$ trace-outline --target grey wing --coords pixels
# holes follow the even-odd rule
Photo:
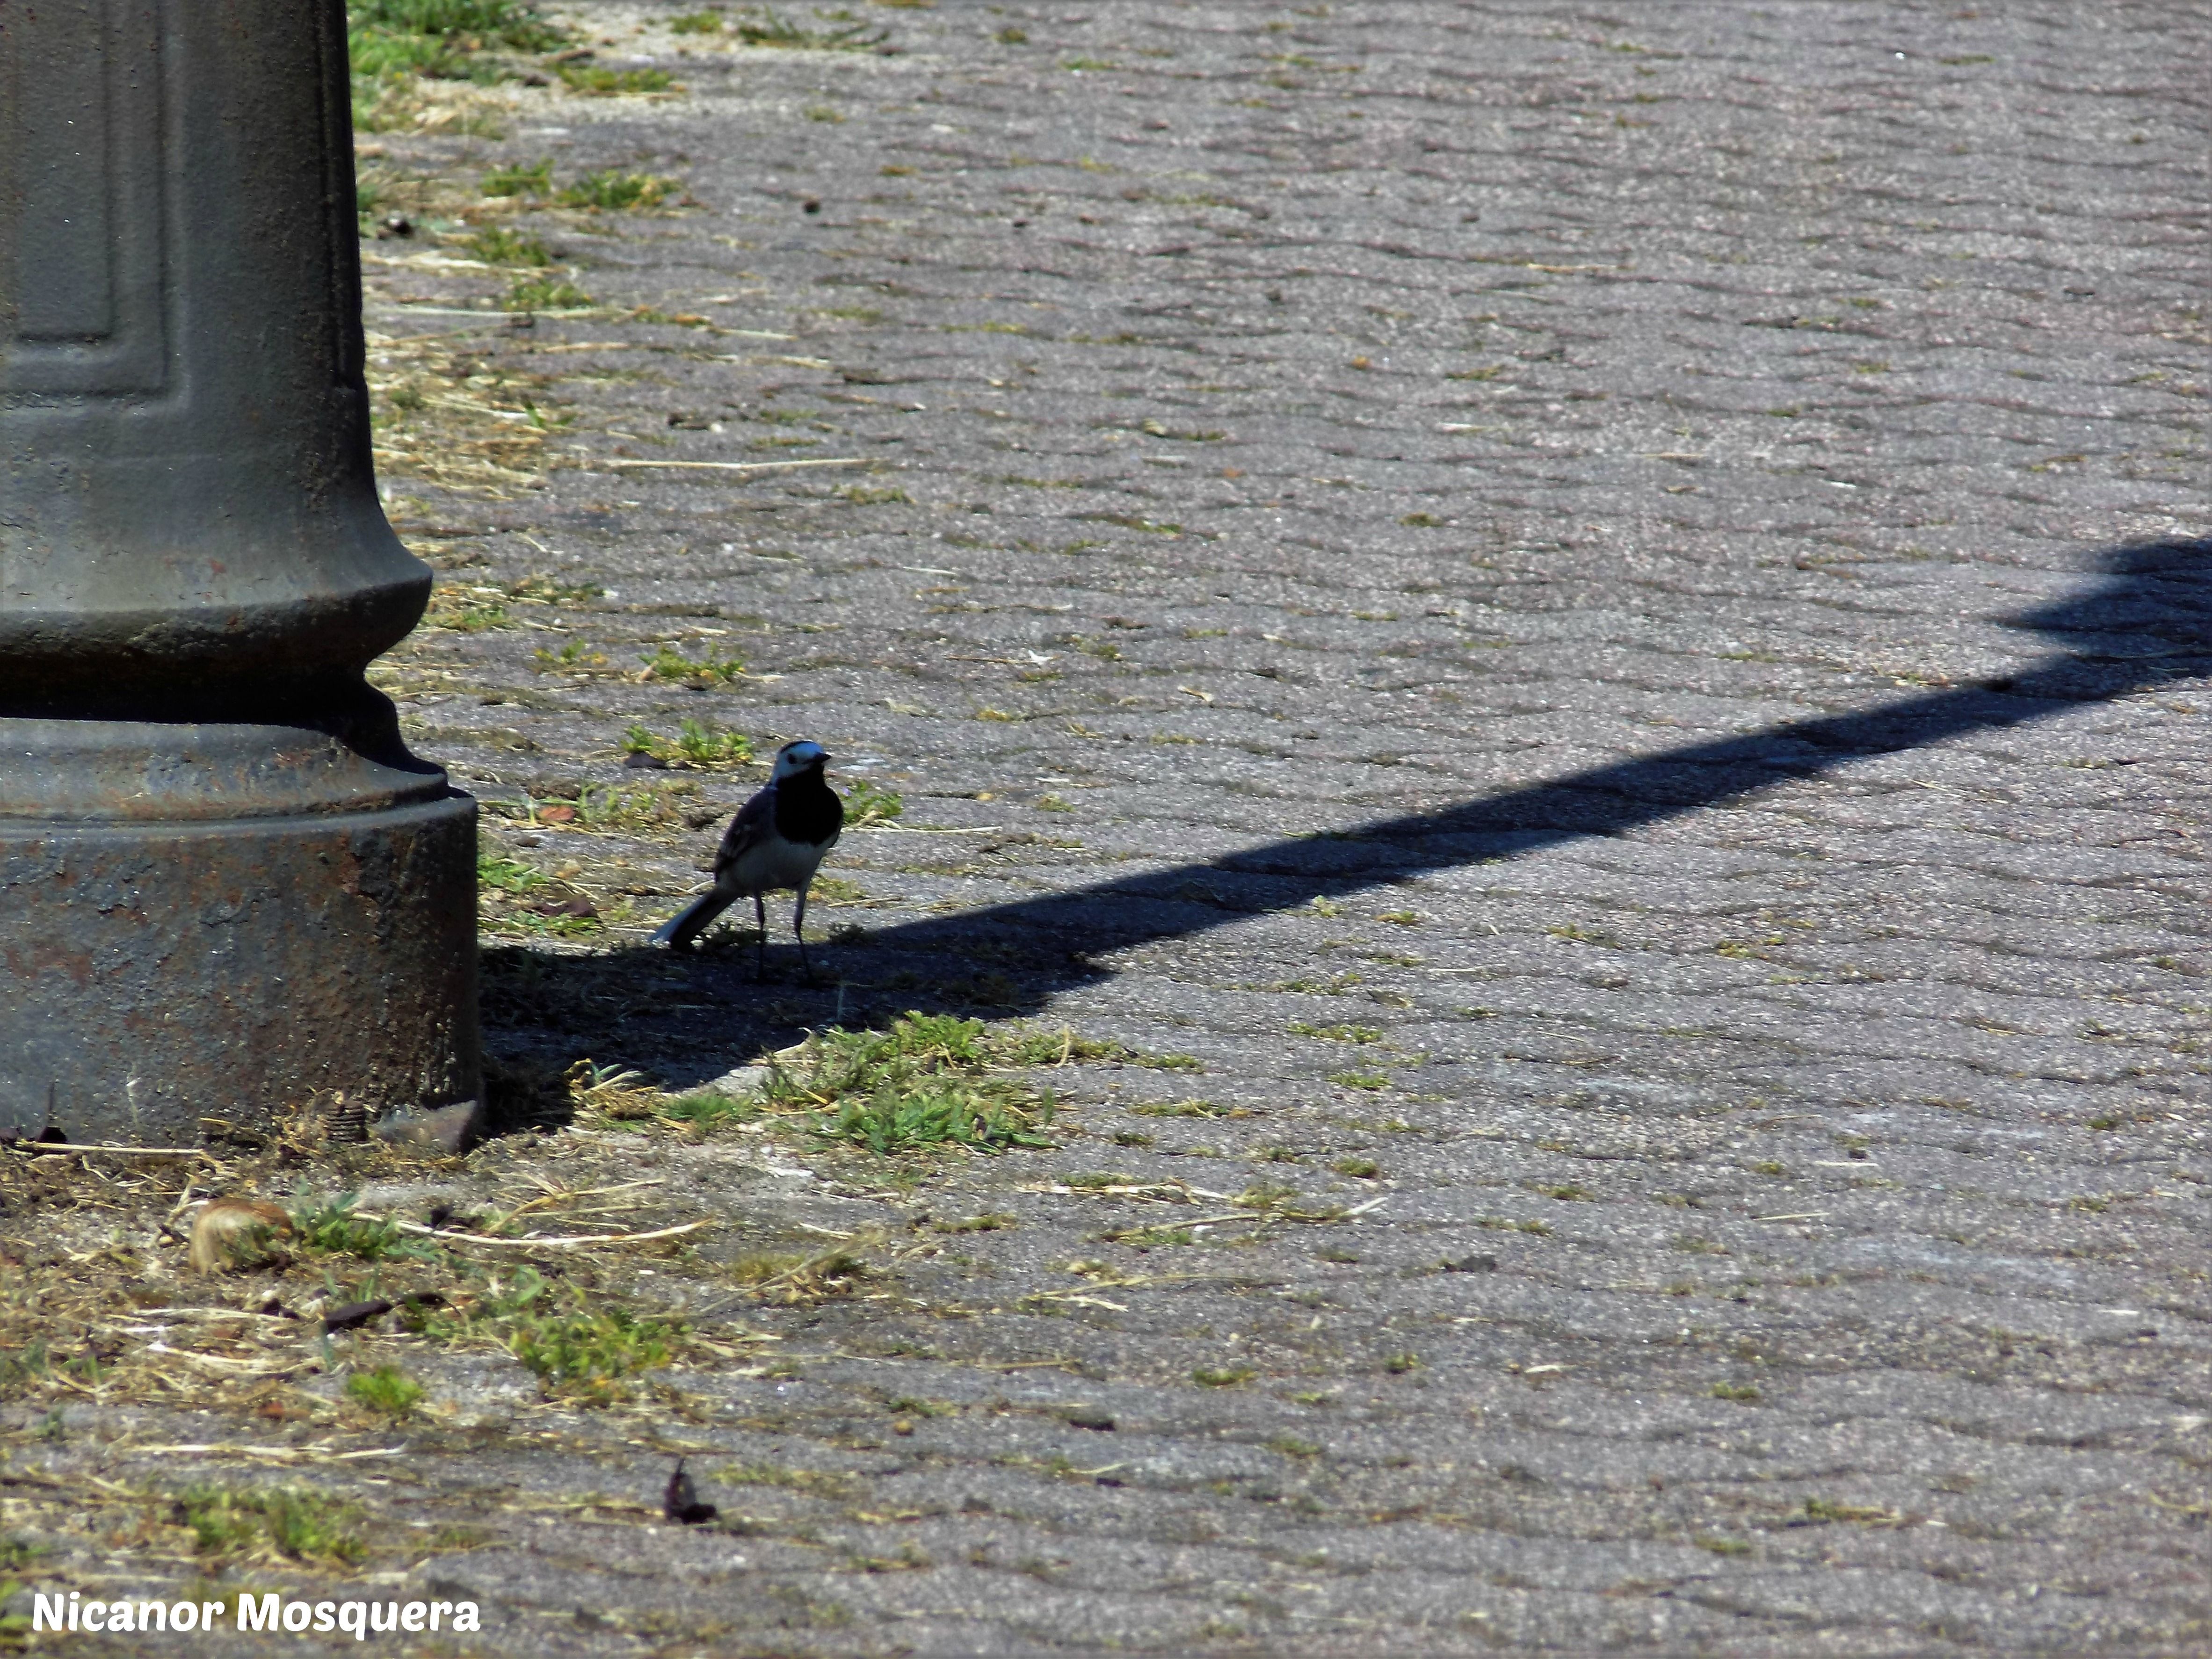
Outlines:
[[[775,792],[772,787],[762,789],[744,803],[726,830],[716,855],[714,873],[718,883],[736,868],[742,860],[774,834]]]

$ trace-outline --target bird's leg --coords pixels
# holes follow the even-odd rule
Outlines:
[[[807,953],[803,933],[804,915],[808,891],[807,886],[802,885],[798,891],[794,913],[794,934],[801,957],[803,974],[811,984],[814,976]]]
[[[757,893],[755,896],[757,933],[757,981],[765,981],[767,926],[763,895]]]

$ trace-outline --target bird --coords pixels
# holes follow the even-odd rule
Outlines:
[[[808,888],[824,855],[838,839],[843,824],[843,802],[826,781],[823,769],[831,757],[817,744],[804,739],[785,744],[776,753],[769,781],[741,806],[723,835],[714,865],[714,885],[655,933],[654,943],[685,951],[724,910],[743,896],[753,897],[759,931],[757,971],[765,977],[767,921],[763,896],[768,890],[795,890],[797,897],[793,926],[804,970],[812,977],[802,930]]]
[[[697,1500],[695,1481],[685,1471],[685,1460],[680,1457],[665,1487],[663,1498],[664,1516],[667,1520],[685,1525],[699,1525],[715,1519],[719,1513],[717,1506]]]

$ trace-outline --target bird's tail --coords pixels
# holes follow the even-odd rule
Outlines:
[[[653,942],[678,950],[687,949],[738,896],[714,888],[702,895],[657,931]]]

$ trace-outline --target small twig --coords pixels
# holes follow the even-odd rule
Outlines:
[[[2200,1519],[2212,1515],[2212,1504],[2180,1504],[2166,1499],[2155,1492],[2148,1492],[2144,1494],[2154,1505],[2170,1511]]]
[[[1281,1218],[1273,1212],[1261,1210],[1247,1210],[1228,1213],[1127,1228],[1105,1237],[1118,1239],[1132,1234],[1151,1232],[1164,1227],[1170,1230],[1193,1229],[1235,1222],[1262,1224]]]
[[[392,1222],[398,1231],[414,1236],[433,1238],[447,1243],[521,1249],[568,1249],[647,1242],[684,1235],[716,1224],[711,1218],[642,1233],[561,1237],[528,1236],[517,1238],[503,1238],[437,1230],[410,1222]]]
[[[1116,1304],[1091,1291],[1074,1287],[1063,1289],[1042,1291],[1026,1294],[1019,1299],[1023,1302],[1049,1300],[1079,1305],[1100,1307],[1125,1313],[1129,1310],[1126,1304]]]
[[[869,458],[823,458],[752,463],[616,459],[605,461],[603,465],[613,469],[656,468],[660,469],[709,470],[744,472],[813,467],[829,467],[872,465]]]
[[[155,1158],[204,1158],[210,1162],[220,1162],[214,1154],[201,1148],[143,1147],[115,1145],[33,1141],[17,1143],[11,1150],[27,1155],[100,1153]]]
[[[1198,1188],[1179,1181],[1077,1187],[1054,1182],[1018,1188],[1022,1191],[1062,1196],[1136,1197],[1164,1202],[1189,1201],[1197,1197],[1236,1202],[1234,1195]]]
[[[210,1443],[153,1446],[123,1447],[116,1449],[135,1455],[228,1455],[265,1458],[281,1462],[337,1462],[404,1455],[409,1449],[404,1445],[327,1454],[316,1447],[301,1448]]]
[[[271,1366],[257,1364],[253,1362],[173,1347],[159,1340],[147,1344],[145,1352],[167,1356],[213,1369],[222,1374],[242,1377],[286,1376],[315,1362],[310,1358]]]
[[[210,1307],[154,1307],[136,1309],[131,1311],[140,1317],[170,1317],[219,1321],[239,1320],[260,1320],[277,1323],[297,1323],[296,1316],[264,1314],[256,1311]]]

